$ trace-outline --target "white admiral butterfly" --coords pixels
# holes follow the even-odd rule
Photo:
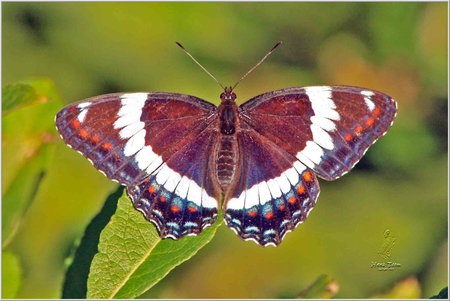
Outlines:
[[[252,240],[263,246],[280,244],[286,233],[304,221],[315,204],[320,190],[316,175],[326,180],[334,180],[351,170],[370,146],[390,128],[396,115],[397,105],[391,97],[380,92],[349,86],[314,86],[291,88],[273,91],[259,95],[239,106],[235,104],[236,96],[231,87],[224,88],[219,107],[199,98],[183,94],[154,92],[108,94],[86,99],[65,107],[56,115],[56,126],[65,143],[86,157],[95,167],[109,178],[125,186],[136,209],[142,212],[147,219],[156,225],[162,237],[178,239],[187,235],[197,235],[216,220],[222,194],[225,223],[243,240]],[[264,60],[280,43],[257,64],[244,77]]]

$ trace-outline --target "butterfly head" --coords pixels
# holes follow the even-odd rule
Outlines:
[[[237,97],[235,93],[234,94],[233,89],[230,85],[230,87],[226,87],[225,86],[224,91],[220,96],[220,100],[221,98],[222,103],[231,102],[235,102],[235,101]]]

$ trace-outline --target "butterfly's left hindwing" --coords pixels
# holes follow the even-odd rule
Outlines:
[[[59,112],[56,117],[56,126],[63,140],[71,147],[86,157],[95,167],[109,178],[127,186],[128,193],[133,200],[135,207],[144,213],[146,217],[157,225],[163,237],[179,238],[191,234],[197,234],[205,227],[213,223],[216,217],[221,190],[211,180],[208,174],[213,173],[210,156],[204,154],[210,150],[215,140],[210,138],[215,119],[217,107],[203,100],[187,95],[163,93],[130,93],[128,94],[110,94],[92,98],[70,105]],[[189,162],[200,155],[208,159],[195,161],[196,165]]]

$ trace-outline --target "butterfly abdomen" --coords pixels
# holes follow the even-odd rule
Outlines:
[[[216,174],[218,182],[223,192],[226,191],[232,180],[234,176],[237,160],[236,156],[237,150],[237,140],[235,135],[222,135],[217,151],[216,160]]]

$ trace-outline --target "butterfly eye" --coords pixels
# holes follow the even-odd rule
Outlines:
[[[237,97],[235,93],[233,92],[231,87],[226,87],[225,90],[225,92],[221,93],[220,98],[222,102],[226,102],[230,101],[233,102],[235,101]]]

